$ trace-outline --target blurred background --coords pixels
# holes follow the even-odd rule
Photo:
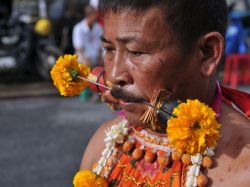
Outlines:
[[[100,98],[92,93],[83,93],[78,97],[60,97],[57,91],[52,84],[49,72],[59,55],[67,53],[73,54],[79,50],[74,42],[74,30],[77,24],[84,19],[88,20],[92,9],[86,9],[89,5],[96,7],[98,0],[1,0],[0,5],[0,187],[45,187],[52,186],[57,187],[72,186],[72,179],[79,166],[83,152],[91,136],[100,124],[114,116],[107,106],[100,102]],[[218,76],[221,83],[250,93],[250,0],[228,0],[229,17],[225,61],[220,65]],[[102,27],[102,18],[97,16],[94,23]],[[90,41],[98,48],[99,43],[93,40],[94,34],[90,33],[92,38]]]

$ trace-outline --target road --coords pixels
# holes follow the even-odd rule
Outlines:
[[[5,99],[0,100],[0,187],[68,187],[72,186],[72,179],[79,166],[82,154],[90,137],[101,123],[113,117],[112,113],[105,104],[100,104],[88,102],[80,102],[77,97],[65,97],[46,96],[42,97]]]

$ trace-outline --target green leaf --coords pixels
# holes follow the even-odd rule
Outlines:
[[[75,69],[71,68],[67,71],[69,71],[70,75],[74,81],[75,80],[78,78],[78,73]]]

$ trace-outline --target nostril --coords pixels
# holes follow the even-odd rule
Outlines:
[[[127,84],[126,81],[120,80],[119,82],[119,86],[125,86]]]
[[[120,86],[122,87],[127,85],[129,84],[133,84],[133,78],[126,72],[115,72],[117,73],[112,73],[109,79],[113,84],[113,85]]]

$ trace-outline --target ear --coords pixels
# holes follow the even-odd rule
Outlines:
[[[210,76],[215,73],[216,70],[222,58],[224,50],[224,40],[221,34],[217,32],[210,32],[200,38],[200,44],[199,46],[202,54],[201,63],[201,72],[203,76]]]

